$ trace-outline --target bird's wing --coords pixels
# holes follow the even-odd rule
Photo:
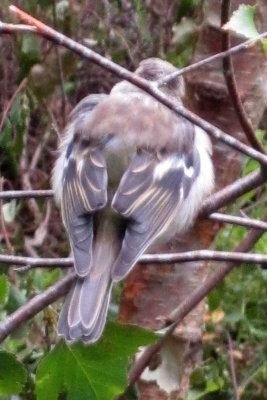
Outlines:
[[[106,164],[102,147],[100,146],[90,146],[89,140],[77,140],[75,135],[81,127],[81,122],[97,103],[95,97],[92,97],[92,103],[89,97],[82,101],[82,104],[77,106],[72,115],[70,121],[74,130],[73,138],[69,143],[65,153],[64,170],[62,176],[62,192],[61,201],[63,221],[68,232],[75,262],[75,267],[77,274],[81,277],[86,276],[90,269],[92,262],[93,220],[92,212],[104,207],[107,201],[107,177]]]
[[[142,150],[137,152],[123,176],[117,191],[112,202],[112,206],[115,211],[128,219],[127,226],[119,255],[113,266],[112,273],[112,277],[115,281],[119,281],[127,274],[137,261],[140,256],[157,237],[166,230],[175,216],[179,207],[187,196],[191,187],[192,183],[199,171],[199,161],[198,154],[192,152],[159,154],[159,153]]]

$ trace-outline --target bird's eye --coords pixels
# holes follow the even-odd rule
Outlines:
[[[83,149],[84,149],[90,146],[91,143],[89,139],[87,139],[83,138],[80,143],[80,147]]]

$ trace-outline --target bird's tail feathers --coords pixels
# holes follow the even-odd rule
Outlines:
[[[112,286],[111,269],[117,254],[117,243],[111,241],[109,236],[102,234],[97,239],[93,251],[93,265],[86,277],[77,279],[66,298],[59,320],[58,327],[58,334],[64,336],[67,341],[74,342],[80,339],[87,343],[92,343],[98,340],[102,333],[106,322],[108,307],[110,299]]]
[[[96,277],[93,277],[89,275],[83,279],[77,279],[67,297],[60,316],[58,326],[58,334],[64,336],[67,341],[74,342],[80,339],[88,343],[92,343],[98,340],[102,333],[105,325],[112,286],[109,274],[104,273]]]

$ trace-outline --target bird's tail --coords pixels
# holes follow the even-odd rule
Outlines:
[[[90,275],[83,279],[77,279],[68,295],[66,299],[59,319],[58,328],[58,334],[64,336],[67,341],[76,341],[80,339],[87,343],[92,343],[98,340],[102,333],[105,325],[112,286],[109,276],[105,273],[100,276],[92,278]]]
[[[93,264],[88,274],[85,278],[77,278],[66,299],[59,319],[58,328],[58,334],[64,336],[66,340],[72,342],[80,339],[87,343],[92,343],[98,340],[102,333],[105,325],[112,287],[111,273],[111,269],[117,254],[117,244],[111,241],[111,236],[107,234],[108,230],[103,234],[98,236],[93,252]]]

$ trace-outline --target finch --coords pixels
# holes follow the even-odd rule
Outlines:
[[[114,86],[109,95],[99,94],[89,95],[78,104],[71,114],[66,128],[53,173],[52,184],[61,209],[63,222],[69,237],[77,278],[66,298],[59,320],[58,331],[69,342],[81,340],[87,343],[92,343],[98,340],[102,333],[105,325],[113,283],[120,281],[127,276],[142,254],[158,242],[167,241],[175,234],[182,233],[192,225],[205,197],[211,193],[214,183],[211,144],[206,132],[172,111],[145,92],[128,82],[122,81]],[[150,58],[141,62],[135,73],[147,80],[155,83],[177,70],[167,62],[156,58]],[[184,93],[184,80],[179,76],[160,88],[175,104],[181,104]]]

